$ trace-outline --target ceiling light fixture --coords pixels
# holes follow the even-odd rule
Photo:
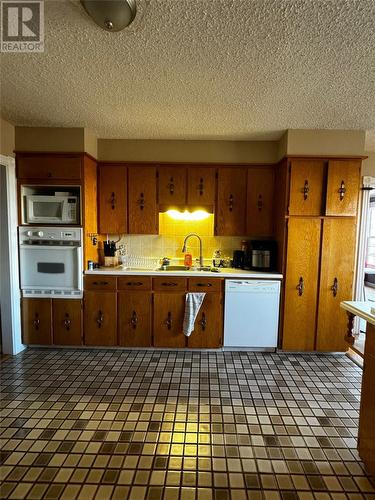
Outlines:
[[[120,31],[131,24],[135,17],[136,13],[136,0],[81,0],[81,3],[86,11],[99,27],[107,31],[115,32]]]

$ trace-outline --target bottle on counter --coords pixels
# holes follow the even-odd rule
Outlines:
[[[216,267],[220,267],[222,255],[221,257],[221,250],[217,249],[219,250],[215,250],[213,254],[213,266]]]
[[[184,266],[189,268],[192,267],[192,262],[193,264],[192,258],[192,254],[190,253],[186,253],[184,259]]]

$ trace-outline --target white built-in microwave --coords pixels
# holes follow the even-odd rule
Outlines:
[[[61,195],[25,195],[25,212],[26,218],[25,222],[31,224],[79,224],[79,200],[77,196],[73,196],[66,194]]]

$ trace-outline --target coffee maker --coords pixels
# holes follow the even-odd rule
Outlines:
[[[277,267],[277,245],[276,241],[270,240],[250,240],[248,243],[248,249],[244,261],[244,269],[264,272],[275,271]]]

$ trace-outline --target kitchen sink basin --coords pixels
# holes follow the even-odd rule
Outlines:
[[[181,265],[170,265],[168,266],[163,266],[159,268],[158,267],[158,271],[180,271],[184,272],[189,271],[195,271],[193,272],[199,271],[208,272],[212,271],[211,267],[210,266],[200,267],[194,267],[194,268]]]

